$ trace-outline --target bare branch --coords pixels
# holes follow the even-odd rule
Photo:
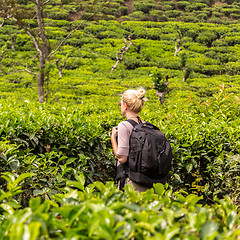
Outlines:
[[[125,43],[125,44],[120,50],[120,52],[117,52],[116,57],[117,61],[116,61],[115,65],[112,66],[110,73],[111,73],[115,70],[113,69],[116,69],[120,61],[122,61],[124,55],[132,44],[132,42],[130,36],[128,36],[128,40],[130,41],[129,44],[124,36],[123,36]],[[120,53],[120,57],[119,55]]]
[[[178,39],[176,44],[175,45],[175,51],[174,56],[178,56],[177,55],[180,51],[181,50],[181,46],[180,39]]]
[[[69,57],[70,56],[67,56],[64,61],[62,65],[60,67],[59,63],[60,59],[55,59],[55,61],[57,68],[59,71],[59,77],[63,78],[62,77],[62,72],[66,64],[67,60]]]
[[[26,68],[23,70],[26,71],[31,74],[35,75],[39,75],[38,74],[33,72],[27,68],[27,64],[26,63]]]
[[[31,33],[29,30],[26,30],[27,33],[31,38],[34,44],[36,49],[39,53],[41,56],[42,52],[43,51],[41,51],[38,43],[36,39]]]
[[[3,17],[2,24],[1,22],[0,27],[3,27],[7,19],[10,19],[12,16],[13,15],[8,13],[7,16]],[[13,19],[14,19],[14,18],[13,17]]]
[[[68,55],[64,61],[63,65],[61,66],[65,67],[67,60],[69,56]]]
[[[5,23],[6,19],[5,17],[0,25],[0,27],[3,27]]]
[[[76,31],[87,21],[92,17],[95,15],[95,11],[94,13],[90,15],[87,19],[82,21],[79,25],[68,34],[65,39],[63,39],[59,45],[58,45],[56,49],[49,54],[48,57],[49,58],[57,52],[66,41],[72,34]]]
[[[40,49],[38,41],[36,39],[30,31],[30,30],[23,26],[21,26],[31,38],[34,44],[36,49],[39,53],[41,56],[42,52]],[[12,19],[16,22],[17,22],[17,19],[15,18]]]
[[[37,76],[38,74],[31,71],[32,70],[27,69],[27,65],[26,68],[21,70],[11,72],[5,73],[3,74],[6,75],[10,75],[16,73],[24,72],[28,72],[29,73]],[[4,76],[2,75],[0,75],[0,76]]]
[[[51,1],[49,0],[47,0],[47,1],[42,4],[45,5]]]
[[[57,52],[66,41],[70,36],[82,26],[83,22],[82,23],[68,34],[65,39],[63,39],[61,43],[57,46],[57,48],[48,55],[48,59],[49,58]]]

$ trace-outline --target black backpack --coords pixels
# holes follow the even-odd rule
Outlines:
[[[150,123],[146,122],[142,123],[139,117],[140,124],[130,119],[126,120],[133,125],[133,130],[130,137],[129,144],[129,153],[126,170],[128,177],[133,181],[145,186],[151,186],[155,183],[165,183],[166,177],[169,172],[171,168],[172,156],[172,151],[170,143],[166,138],[164,134],[155,126]]]

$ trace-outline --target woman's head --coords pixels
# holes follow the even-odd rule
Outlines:
[[[141,111],[144,104],[147,99],[145,98],[145,94],[146,92],[144,88],[138,88],[137,90],[131,89],[125,91],[122,95],[122,102],[127,104],[132,112],[139,113]]]

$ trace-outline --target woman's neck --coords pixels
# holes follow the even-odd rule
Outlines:
[[[127,119],[136,118],[138,117],[138,114],[136,113],[128,112],[130,113],[126,113],[126,117]]]

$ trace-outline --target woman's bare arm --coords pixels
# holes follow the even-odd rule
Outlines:
[[[116,138],[118,133],[117,131],[117,127],[114,127],[112,130],[111,141],[114,154],[120,163],[123,164],[127,161],[127,156],[120,156],[117,154],[118,150],[118,146]]]

